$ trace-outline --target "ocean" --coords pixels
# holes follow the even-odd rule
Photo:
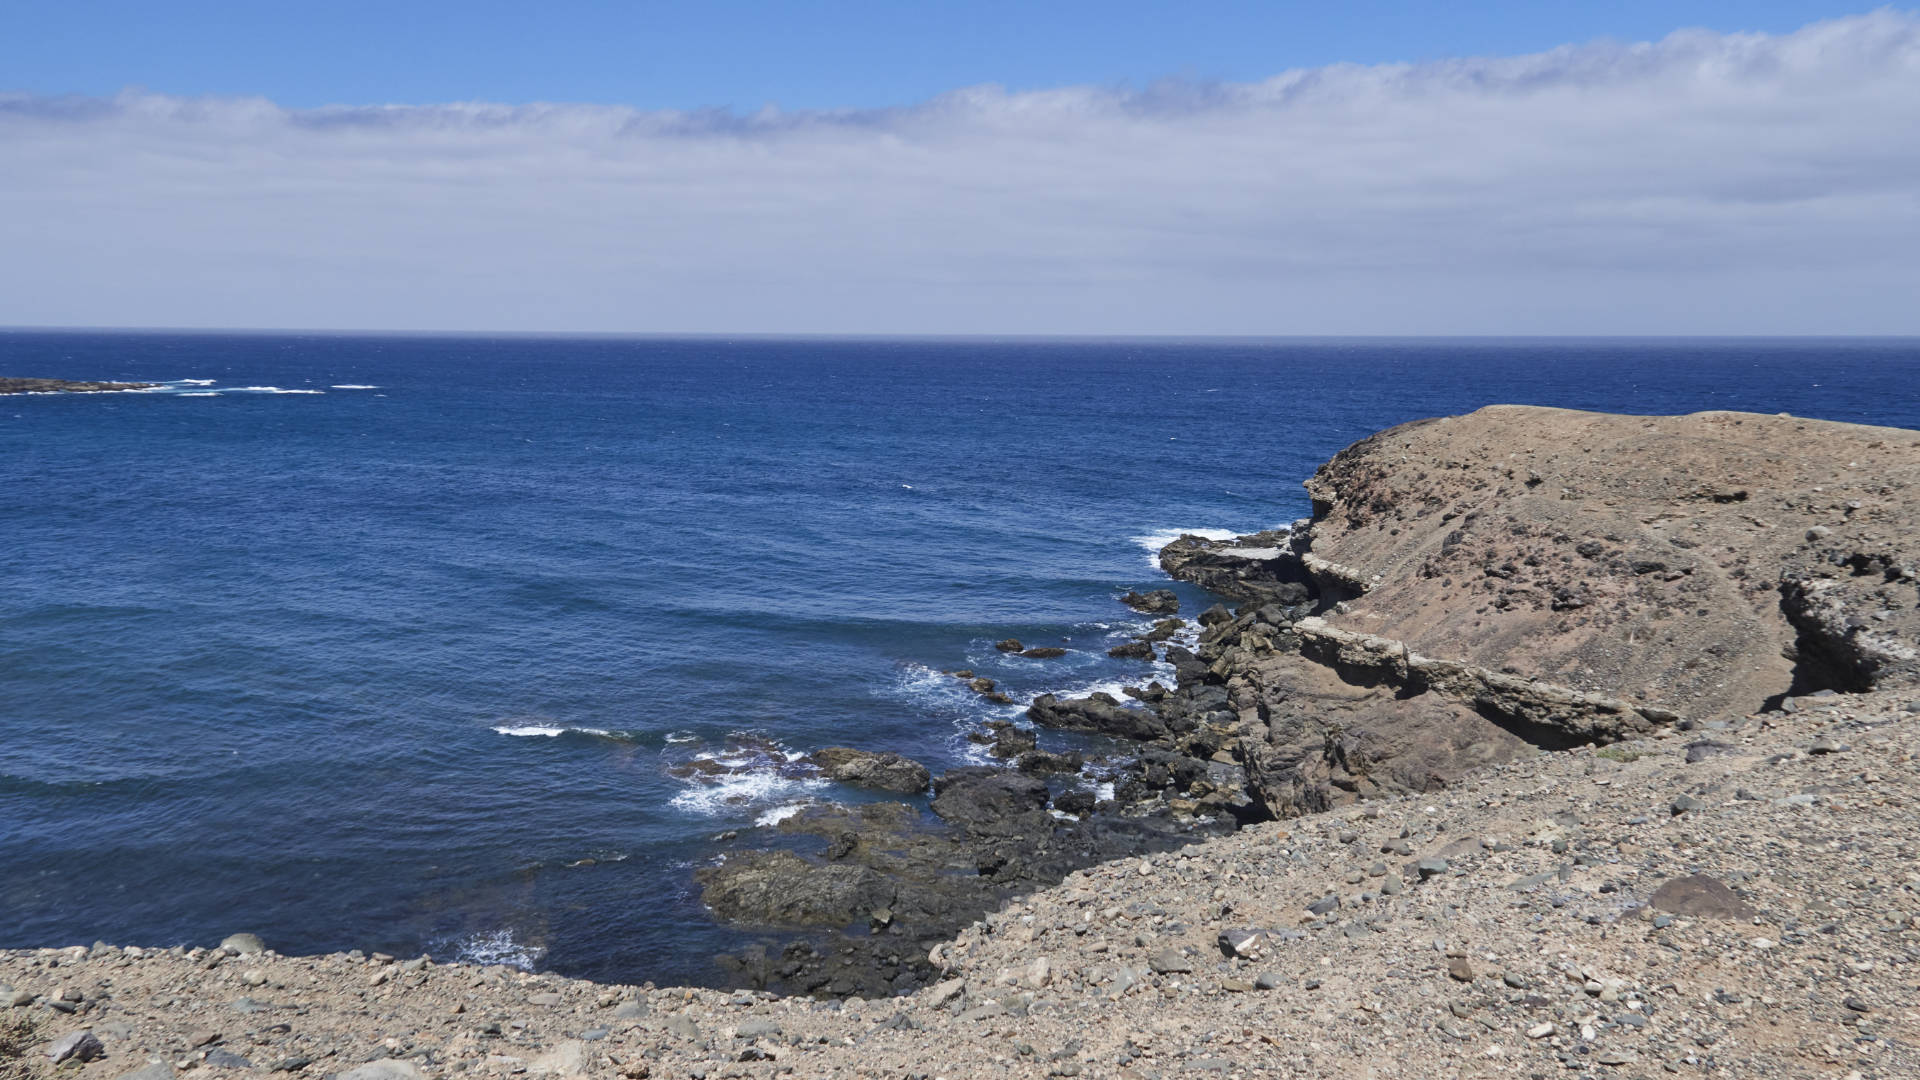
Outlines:
[[[828,744],[898,751],[938,769],[980,760],[964,733],[1041,692],[1113,688],[1155,673],[1104,651],[1151,621],[1115,601],[1128,588],[1167,587],[1150,553],[1180,531],[1245,532],[1284,524],[1309,512],[1301,481],[1340,447],[1391,424],[1505,401],[1646,414],[1735,409],[1920,428],[1920,340],[739,340],[0,331],[0,375],[163,382],[154,392],[0,397],[0,946],[208,943],[250,929],[287,954],[352,949],[507,963],[614,981],[715,982],[711,955],[752,938],[707,917],[690,874],[727,850],[717,833],[751,829],[806,801],[873,798],[820,780],[795,759]],[[942,672],[964,667],[1000,681],[1018,704],[993,705]],[[1002,637],[1069,649],[1060,659],[1029,660],[992,649]],[[1178,584],[1188,614],[1212,601]]]

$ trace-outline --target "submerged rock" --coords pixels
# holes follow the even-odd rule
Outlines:
[[[1153,614],[1162,613],[1171,614],[1179,611],[1180,605],[1178,597],[1171,589],[1157,589],[1146,593],[1130,591],[1119,598],[1121,602],[1137,611]]]

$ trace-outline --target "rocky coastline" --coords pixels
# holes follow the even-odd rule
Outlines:
[[[32,1019],[15,1069],[119,1077],[150,1056],[157,1080],[183,1069],[273,1070],[369,1079],[458,1072],[599,1075],[1167,1076],[1188,1070],[1243,1075],[1696,1071],[1704,1075],[1913,1075],[1920,918],[1912,736],[1920,733],[1920,432],[1735,413],[1650,418],[1502,406],[1390,429],[1343,450],[1307,481],[1314,516],[1289,528],[1223,541],[1181,536],[1160,553],[1163,570],[1225,599],[1186,623],[1171,591],[1130,592],[1116,601],[1163,619],[1115,655],[1171,664],[1175,679],[1077,699],[1045,695],[975,737],[1000,766],[932,772],[899,755],[826,747],[811,762],[835,781],[931,801],[818,805],[737,837],[697,881],[717,918],[766,932],[765,942],[722,959],[734,990],[604,987],[506,970],[360,957],[279,958],[251,949],[0,953],[0,1018]],[[111,1024],[102,1043],[61,1048],[58,1037]],[[245,1033],[246,1065],[214,1058]],[[964,670],[951,673],[985,697],[1000,689]]]
[[[17,394],[78,393],[99,393],[150,389],[160,385],[153,383],[93,381],[75,381],[41,378],[0,377],[0,395]]]

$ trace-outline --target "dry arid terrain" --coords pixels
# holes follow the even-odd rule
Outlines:
[[[1226,544],[1184,539],[1167,550],[1167,569],[1240,603],[1210,614],[1194,650],[1168,650],[1181,684],[1125,711],[1145,746],[1219,769],[1127,787],[1104,813],[1202,814],[1238,799],[1254,822],[1230,835],[1072,871],[1058,884],[1012,900],[929,951],[935,978],[901,996],[828,1001],[744,991],[597,985],[547,975],[375,956],[280,957],[248,935],[190,950],[91,946],[0,953],[0,1075],[31,1077],[457,1076],[744,1077],[1662,1076],[1890,1078],[1920,1076],[1920,769],[1916,769],[1920,433],[1745,414],[1633,417],[1502,407],[1392,429],[1343,451],[1309,482],[1316,518],[1303,527]],[[1068,719],[1120,716],[1112,707],[1063,704]]]

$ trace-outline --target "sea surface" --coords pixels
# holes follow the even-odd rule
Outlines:
[[[657,339],[0,332],[0,375],[164,382],[142,393],[0,397],[0,946],[201,943],[250,929],[285,953],[361,949],[511,963],[612,980],[714,981],[711,955],[744,939],[706,917],[689,875],[728,849],[717,833],[755,828],[806,800],[863,798],[815,778],[794,758],[828,744],[900,751],[939,769],[975,759],[965,731],[1020,708],[988,704],[942,670],[967,667],[1001,681],[1016,699],[1143,680],[1151,671],[1103,653],[1147,622],[1115,602],[1127,588],[1165,586],[1150,552],[1182,530],[1257,531],[1306,514],[1302,479],[1340,447],[1390,424],[1507,401],[1648,414],[1732,408],[1920,428],[1920,342],[1909,340],[1094,341]],[[1004,637],[1072,650],[1059,660],[1010,658],[991,647]],[[1189,614],[1209,600],[1181,585]]]

